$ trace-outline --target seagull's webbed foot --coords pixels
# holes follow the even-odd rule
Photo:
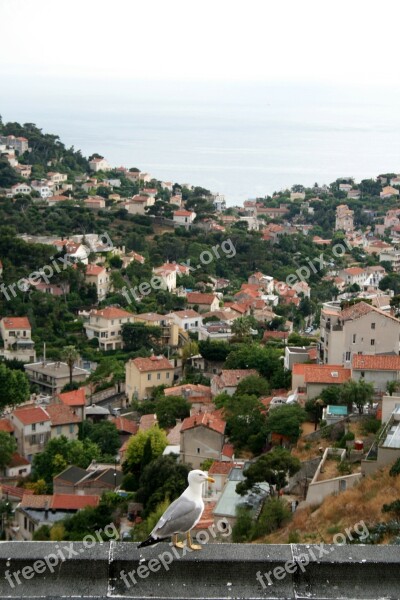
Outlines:
[[[202,546],[197,544],[193,544],[190,533],[189,531],[187,534],[187,546],[192,550],[202,550]]]
[[[174,535],[172,539],[172,542],[174,547],[182,549],[184,547],[184,543],[178,541],[178,536],[176,535]]]

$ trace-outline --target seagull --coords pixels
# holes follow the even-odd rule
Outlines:
[[[196,469],[191,471],[188,476],[188,486],[184,492],[166,510],[152,531],[149,537],[138,545],[138,548],[154,545],[172,536],[172,542],[175,547],[180,548],[184,547],[183,542],[178,542],[178,534],[186,533],[187,537],[187,546],[193,550],[199,550],[203,547],[192,543],[190,531],[199,521],[204,510],[204,503],[202,497],[202,485],[207,481],[215,483],[214,479],[210,477],[203,471]]]

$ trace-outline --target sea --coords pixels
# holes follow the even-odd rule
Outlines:
[[[394,85],[383,87],[317,84],[312,82],[234,83],[147,81],[25,77],[23,81],[8,76],[0,87],[0,113],[4,121],[33,122],[45,132],[57,134],[66,145],[79,149],[87,156],[94,152],[104,155],[112,166],[137,167],[158,179],[201,186],[224,195],[228,205],[242,204],[245,199],[265,196],[299,183],[306,186],[328,184],[340,177],[369,178],[385,172],[400,173],[400,89]]]

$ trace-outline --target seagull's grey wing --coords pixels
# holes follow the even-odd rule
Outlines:
[[[181,496],[172,503],[167,509],[154,528],[151,534],[155,538],[171,536],[176,533],[184,533],[190,530],[193,526],[200,518],[203,511],[203,507],[193,501]]]

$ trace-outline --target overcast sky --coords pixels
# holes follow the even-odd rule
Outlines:
[[[149,79],[153,80],[236,81],[300,81],[367,84],[399,84],[398,58],[399,54],[398,26],[400,20],[400,3],[394,0],[278,0],[124,0],[0,0],[0,36],[2,48],[0,55],[0,76],[31,75],[95,78],[107,76],[131,80]]]

